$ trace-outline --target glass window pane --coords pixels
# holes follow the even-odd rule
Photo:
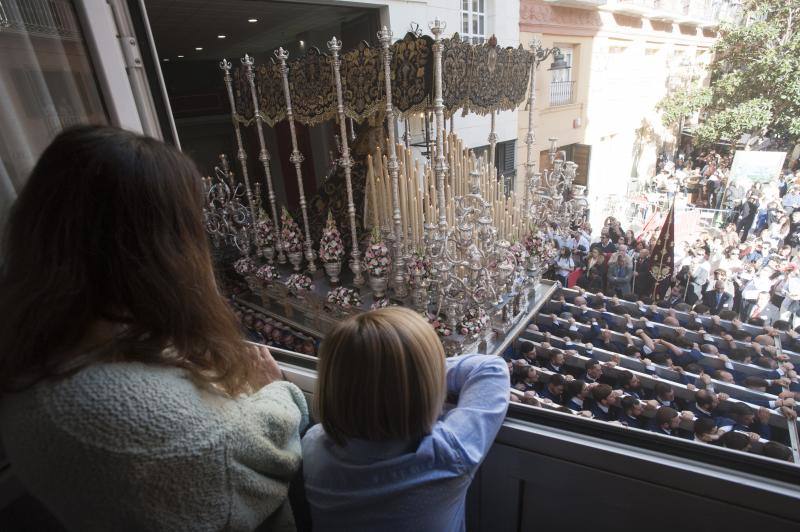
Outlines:
[[[472,32],[473,34],[477,34],[481,33],[478,31],[478,21],[477,17],[473,17],[472,22]]]
[[[480,13],[484,13],[484,0],[480,0],[479,3],[479,9]]]
[[[473,0],[472,3],[472,10],[473,12],[477,12],[478,10],[478,0]]]
[[[462,10],[465,11],[469,11],[469,0],[462,0]]]
[[[484,25],[484,17],[485,16],[481,15],[479,17],[479,34],[483,35],[485,34]]]
[[[462,13],[462,31],[465,35],[469,33],[469,17],[467,13]]]
[[[0,84],[0,97],[3,103],[0,107],[0,213],[8,212],[8,207],[22,187],[29,173],[42,151],[58,132],[69,126],[88,123],[105,124],[108,120],[72,0],[3,0],[0,4],[0,69],[4,83]],[[4,223],[0,214],[0,226]]]

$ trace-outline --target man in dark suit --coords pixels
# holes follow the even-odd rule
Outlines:
[[[723,416],[719,408],[719,403],[721,399],[727,399],[728,395],[723,393],[717,394],[705,389],[700,389],[695,392],[695,401],[690,409],[697,419],[708,419],[712,421],[716,427],[736,424],[735,421]]]
[[[683,295],[683,291],[680,285],[676,284],[677,285],[673,285],[670,291],[667,295],[664,300],[664,301],[669,309],[680,303],[684,303]]]
[[[676,398],[675,396],[674,389],[668,384],[661,381],[655,382],[654,391],[655,399],[661,407],[669,407],[678,410],[684,410],[685,405],[682,400]]]
[[[744,403],[735,403],[732,408],[732,413],[736,422],[733,426],[733,430],[745,432],[755,432],[765,439],[771,439],[771,429],[769,422],[770,411],[763,407],[759,409],[757,413],[749,406]]]
[[[632,396],[627,396],[622,398],[621,403],[621,413],[618,420],[624,425],[633,428],[642,429],[645,427],[641,417],[644,411],[643,404],[641,401]]]
[[[634,279],[634,293],[640,297],[652,296],[655,280],[650,273],[651,261],[648,248],[640,250],[635,264]]]
[[[578,378],[589,384],[602,383],[611,385],[616,380],[611,377],[604,374],[603,367],[601,363],[596,359],[590,359],[584,363],[585,370]]]
[[[704,305],[708,306],[710,314],[717,315],[722,311],[726,309],[730,310],[732,306],[732,296],[725,291],[725,283],[719,280],[715,282],[714,291],[709,291],[704,294],[702,300]]]
[[[680,413],[675,409],[667,406],[663,406],[658,409],[652,422],[650,430],[657,433],[672,436],[679,437],[678,429],[681,418]]]
[[[549,399],[555,403],[563,406],[565,402],[563,392],[564,392],[565,378],[560,374],[556,373],[551,375],[546,386],[539,395],[544,399]]]
[[[616,398],[610,385],[603,384],[597,384],[592,390],[591,394],[593,401],[591,409],[594,418],[603,421],[613,421],[617,419],[618,415],[617,409],[614,406]]]
[[[641,382],[637,376],[628,370],[623,370],[619,372],[617,380],[618,389],[622,390],[623,394],[639,400],[646,400],[645,392],[642,387]]]
[[[608,234],[601,234],[601,240],[590,245],[590,250],[595,248],[599,249],[600,252],[604,254],[612,253],[617,251],[617,247],[609,238]]]

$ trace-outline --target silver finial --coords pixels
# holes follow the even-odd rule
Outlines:
[[[342,47],[342,41],[338,40],[334,35],[331,40],[327,42],[327,46],[330,51],[333,52],[338,52]]]

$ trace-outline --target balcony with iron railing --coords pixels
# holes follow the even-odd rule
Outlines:
[[[81,40],[81,34],[79,25],[71,3],[65,0],[0,0],[0,32],[14,32],[43,37],[55,37],[71,40]]]
[[[550,107],[555,107],[569,105],[575,103],[575,81],[553,81],[550,85],[550,94],[549,103]]]

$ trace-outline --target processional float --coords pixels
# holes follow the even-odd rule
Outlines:
[[[533,116],[536,68],[552,55],[551,69],[566,68],[560,51],[532,43],[531,50],[497,47],[494,40],[481,46],[442,37],[446,25],[437,20],[428,25],[434,38],[408,36],[392,45],[392,33],[385,26],[378,34],[379,50],[364,44],[342,56],[342,43],[335,36],[327,44],[330,57],[315,50],[293,63],[282,47],[261,66],[246,54],[237,70],[225,59],[220,64],[230,105],[242,182],[237,184],[224,155],[213,176],[206,179],[205,222],[214,247],[236,250],[219,267],[231,267],[247,284],[254,307],[323,335],[331,325],[346,315],[388,305],[406,305],[425,315],[440,335],[449,354],[490,350],[530,313],[541,276],[555,256],[552,242],[585,219],[587,207],[582,188],[572,184],[578,167],[551,143],[550,168],[537,173]],[[307,124],[332,119],[338,121],[339,160],[346,188],[346,219],[337,221],[330,212],[322,227],[311,228],[302,175],[302,160],[294,120]],[[527,164],[521,193],[507,191],[494,165],[496,111],[516,108],[528,92]],[[299,192],[299,226],[285,206],[279,208],[263,128],[284,119],[288,121],[292,148],[291,157]],[[361,162],[365,167],[363,205],[355,205],[350,142],[355,138],[353,121],[375,120],[382,110],[386,130],[385,150],[377,144]],[[416,161],[409,147],[396,138],[398,115],[404,119],[420,110],[433,111],[435,134],[427,161]],[[491,115],[488,157],[477,156],[452,132],[453,116],[458,109]],[[249,174],[242,127],[255,126],[268,209],[262,208],[260,180]],[[306,98],[302,86],[311,79],[330,86]],[[427,74],[400,84],[410,65]],[[343,225],[351,248],[347,251],[338,224]],[[311,237],[322,229],[317,251]],[[445,130],[446,113],[451,119],[450,133]],[[360,208],[363,217],[360,232],[357,217]],[[341,270],[346,254],[349,273]],[[319,258],[325,274],[315,267]]]

